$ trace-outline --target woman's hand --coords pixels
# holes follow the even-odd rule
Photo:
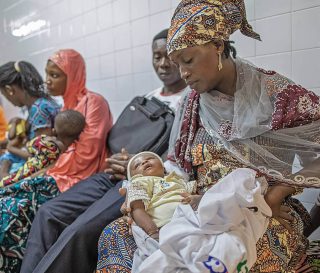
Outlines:
[[[192,209],[196,211],[201,200],[203,195],[192,195],[189,193],[185,192],[180,194],[183,198],[181,202],[184,204],[190,204],[192,208]]]
[[[273,217],[278,220],[280,224],[281,224],[291,232],[292,232],[292,229],[290,223],[294,220],[294,216],[290,215],[291,210],[289,207],[282,205],[283,202],[286,197],[295,192],[295,189],[291,187],[282,185],[277,185],[269,188],[267,193],[265,196],[265,200],[267,204],[268,204],[272,211],[272,217]]]
[[[113,155],[105,160],[108,164],[108,168],[103,171],[111,175],[110,179],[116,181],[126,180],[126,176],[127,166],[129,161],[132,156],[123,148],[122,147],[121,153],[118,153]]]

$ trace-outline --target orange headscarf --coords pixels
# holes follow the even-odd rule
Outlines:
[[[73,109],[82,113],[85,117],[86,121],[86,125],[84,130],[81,134],[78,141],[71,145],[67,151],[60,156],[54,167],[46,173],[55,179],[60,191],[62,192],[68,189],[76,183],[88,177],[97,172],[101,171],[106,155],[106,141],[107,135],[112,126],[112,116],[107,102],[103,97],[86,89],[86,77],[85,64],[81,55],[74,50],[70,49],[61,50],[56,53],[49,59],[57,65],[67,76],[67,86],[63,97],[64,103],[63,109]]]

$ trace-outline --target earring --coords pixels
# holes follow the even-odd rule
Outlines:
[[[221,52],[218,52],[218,71],[221,71],[223,67],[221,57]]]

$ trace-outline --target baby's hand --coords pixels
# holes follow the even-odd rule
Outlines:
[[[189,193],[181,193],[182,198],[183,196],[182,203],[185,204],[190,204],[193,209],[193,210],[197,210],[197,209],[202,197],[202,195],[192,195]]]

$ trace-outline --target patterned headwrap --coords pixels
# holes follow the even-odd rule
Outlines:
[[[169,31],[167,47],[168,55],[174,51],[186,48],[205,44],[215,39],[219,39],[225,41],[229,40],[230,35],[239,29],[244,35],[261,41],[260,35],[254,32],[246,17],[245,5],[243,0],[182,0],[175,11],[171,23]]]

